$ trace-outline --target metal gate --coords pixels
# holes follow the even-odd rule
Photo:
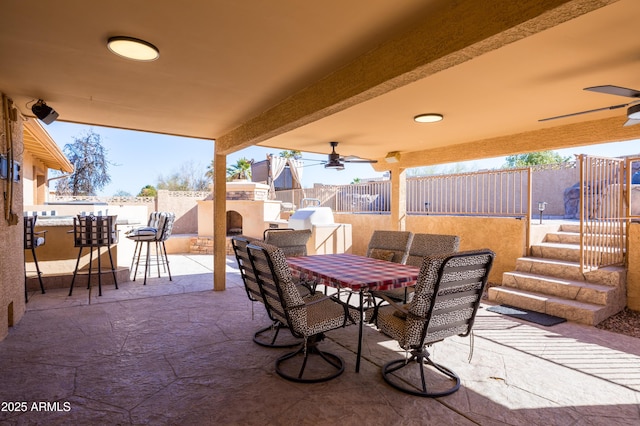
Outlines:
[[[580,233],[580,262],[583,271],[611,265],[623,264],[625,260],[626,222],[625,159],[608,158],[580,155],[579,159],[580,171]]]

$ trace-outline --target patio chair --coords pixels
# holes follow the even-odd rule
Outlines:
[[[440,254],[447,254],[457,252],[459,248],[460,237],[453,235],[417,233],[413,235],[405,262],[405,264],[420,267],[425,256],[430,256]],[[386,291],[372,291],[371,294],[375,297],[381,298],[381,294],[398,302],[408,303],[413,295],[413,287],[404,287],[406,288]]]
[[[281,248],[286,257],[295,256],[307,256],[307,245],[312,233],[310,229],[296,230],[288,228],[277,228],[275,229],[268,229],[264,231],[264,241],[269,244]]]
[[[279,321],[268,308],[268,306],[265,302],[259,286],[257,282],[254,270],[250,261],[247,246],[255,240],[244,236],[235,236],[231,238],[232,245],[240,272],[248,298],[252,303],[252,315],[253,313],[253,302],[261,302],[267,309],[267,313],[272,322],[270,325],[260,329],[254,333],[253,341],[257,344],[265,347],[278,348],[285,348],[299,345],[302,342],[298,339],[292,342],[288,341],[278,342],[278,337],[281,336],[280,331],[288,326]],[[308,296],[309,292],[302,289],[304,294]]]
[[[415,232],[405,264],[421,267],[424,257],[440,254],[448,254],[458,252],[460,241],[460,237],[455,235],[416,233]]]
[[[385,381],[396,389],[413,395],[425,397],[439,397],[455,393],[460,388],[460,377],[450,369],[431,360],[427,347],[452,336],[466,336],[470,334],[495,254],[487,249],[445,255],[428,256],[424,258],[416,285],[414,299],[407,305],[400,305],[388,298],[389,305],[376,306],[376,325],[381,332],[398,341],[401,348],[411,352],[410,359],[402,358],[388,362],[382,368],[382,374]],[[425,377],[428,373],[433,382],[445,380],[446,386],[427,385]],[[426,371],[425,366],[432,367]]]
[[[73,231],[74,239],[74,246],[79,248],[78,256],[70,288],[69,295],[71,297],[78,271],[83,249],[89,248],[89,256],[87,288],[91,287],[91,279],[93,256],[94,249],[98,248],[98,267],[97,271],[99,291],[99,296],[103,295],[101,286],[102,282],[102,272],[100,248],[106,246],[111,267],[111,271],[116,290],[118,287],[115,268],[111,251],[111,245],[118,243],[118,234],[116,222],[117,216],[91,216],[79,216],[74,218],[74,227]]]
[[[337,299],[318,293],[303,298],[294,283],[283,250],[262,242],[256,242],[247,246],[251,263],[265,301],[275,318],[287,325],[294,336],[304,339],[303,345],[297,350],[279,357],[276,361],[276,372],[286,380],[305,383],[323,382],[339,376],[344,370],[344,360],[339,356],[319,349],[318,345],[324,338],[324,332],[358,323],[359,317],[358,311]],[[310,361],[314,358],[324,363]]]
[[[408,255],[408,251],[412,241],[413,233],[406,231],[396,231],[376,230],[373,233],[368,245],[366,256],[373,258],[389,261],[396,263],[404,263]]]
[[[165,241],[170,237],[175,219],[175,214],[168,212],[154,212],[150,214],[148,223],[146,227],[135,228],[127,231],[126,236],[129,239],[136,242],[130,270],[134,271],[132,281],[136,280],[139,265],[142,252],[143,244],[146,244],[146,254],[144,258],[145,267],[143,285],[146,285],[146,280],[150,273],[149,267],[153,257],[153,262],[157,267],[158,277],[161,277],[160,268],[162,264],[163,271],[168,273],[169,281],[172,281],[168,258],[166,250]],[[152,255],[151,246],[152,242],[155,246]]]
[[[40,270],[35,249],[45,244],[45,238],[46,230],[35,232],[35,227],[37,219],[37,214],[35,213],[32,215],[28,215],[24,217],[24,250],[30,250],[34,261],[42,295],[45,291],[42,279],[42,273]],[[27,282],[27,278],[26,265],[25,267],[25,301],[28,301]]]

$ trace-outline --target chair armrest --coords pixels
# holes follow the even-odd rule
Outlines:
[[[354,322],[353,318],[349,314],[349,305],[346,303],[334,297],[334,295],[330,296],[326,295],[321,295],[320,297],[314,298],[311,300],[305,300],[303,305],[299,305],[289,308],[292,310],[305,308],[312,305],[330,300],[341,305],[344,311],[344,317],[343,326],[346,326],[350,319],[353,323]],[[316,295],[320,295],[317,292]]]
[[[398,304],[397,302],[387,296],[383,294],[377,294],[376,297],[380,298],[387,302],[391,306],[395,309],[394,315],[398,316],[400,318],[405,319],[412,314],[406,309],[405,305]],[[378,311],[382,304],[382,302],[374,305],[374,311],[371,317],[370,322],[377,324],[376,319],[377,321]]]

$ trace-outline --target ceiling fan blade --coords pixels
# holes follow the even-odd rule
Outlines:
[[[347,157],[340,158],[340,160],[346,163],[377,163],[377,160],[372,160],[359,157],[355,156],[345,156]]]
[[[589,87],[583,89],[589,91],[615,95],[628,97],[635,98],[640,98],[640,91],[632,89],[611,85],[605,85],[601,86],[597,86]]]
[[[538,120],[540,122],[548,121],[558,119],[570,117],[584,114],[602,111],[607,110],[612,110],[620,108],[625,107],[630,104],[618,104],[620,105],[615,105],[607,107],[600,108],[589,110],[573,113],[558,116],[546,118]]]

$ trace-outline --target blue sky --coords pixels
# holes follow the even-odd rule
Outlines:
[[[112,164],[110,168],[111,183],[101,190],[97,195],[110,196],[121,190],[136,195],[142,187],[149,184],[155,186],[160,176],[167,177],[188,164],[204,173],[213,156],[214,146],[212,141],[101,127],[80,125],[57,121],[44,128],[62,149],[65,144],[73,142],[75,138],[92,129],[101,136],[109,160]],[[369,164],[361,164],[349,163],[343,171],[325,170],[319,161],[326,160],[326,155],[309,154],[303,153],[303,157],[306,161],[303,173],[303,187],[310,187],[317,182],[328,184],[348,184],[355,178],[369,178],[382,176],[382,173],[375,172]],[[640,140],[557,150],[561,156],[572,156],[576,154],[584,154],[609,156],[640,154]],[[278,154],[280,150],[254,147],[233,153],[227,157],[227,164],[234,164],[238,159],[243,157],[260,161],[265,159],[268,153]],[[494,159],[480,160],[461,163],[464,171],[502,167],[505,161],[504,156]],[[444,171],[451,169],[451,165],[437,166]]]

